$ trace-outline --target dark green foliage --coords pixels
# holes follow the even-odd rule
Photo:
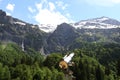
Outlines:
[[[77,78],[77,80],[97,80],[95,79],[100,80],[119,80],[120,77],[118,76],[119,74],[119,67],[120,51],[120,45],[118,44],[110,43],[112,44],[108,44],[92,43],[88,43],[84,44],[85,46],[79,49],[74,50],[74,51],[76,54],[76,55],[73,60],[74,60],[75,64],[76,63],[74,68],[73,69],[73,70],[75,74],[74,74]],[[116,67],[117,65],[117,69]],[[90,58],[91,57],[93,58]]]
[[[117,62],[117,74],[120,78],[120,58]]]
[[[41,55],[40,53],[31,48],[28,48],[26,52],[23,52],[19,46],[18,46],[14,43],[0,43],[0,80],[64,80],[69,79],[69,76],[65,76],[65,75],[59,67],[58,65],[60,60],[62,59],[63,55],[58,53],[53,53],[46,56],[46,57]],[[73,74],[76,78],[76,80],[119,80],[120,78],[120,59],[120,55],[119,53],[120,49],[119,44],[105,44],[107,45],[92,43],[94,44],[86,43],[85,46],[79,49],[72,50],[75,54],[72,61],[74,61],[74,66],[68,68],[73,71]]]
[[[75,66],[71,69],[74,71],[74,75],[76,76],[76,80],[95,80],[96,78],[96,71],[97,67],[99,64],[97,61],[87,56],[83,55],[82,56],[81,58],[80,56],[78,57],[76,56],[73,61],[75,62]],[[79,54],[78,52],[77,54]],[[98,75],[99,75],[99,74],[98,73]]]
[[[10,80],[11,78],[10,72],[8,66],[3,66],[1,62],[0,64],[0,80]]]
[[[99,65],[96,69],[96,79],[99,80],[105,80],[104,76],[105,76],[104,72],[103,71],[100,67]]]
[[[48,67],[48,68],[52,68],[53,67],[58,68],[59,61],[62,59],[62,55],[61,54],[57,54],[53,53],[54,54],[51,54],[47,56],[45,62],[44,60],[44,65]]]
[[[43,56],[38,52],[34,51],[34,49],[28,49],[27,52],[23,52],[20,47],[15,44],[11,43],[0,43],[0,80],[64,80],[65,76],[64,75],[61,71],[59,71],[54,67],[59,68],[57,67],[59,60],[60,60],[62,56],[60,55],[55,54],[49,55],[51,57],[45,59],[44,56]],[[46,61],[50,61],[48,63],[48,65]],[[53,62],[51,61],[55,62],[55,64],[50,62]],[[45,62],[47,65],[44,66]]]

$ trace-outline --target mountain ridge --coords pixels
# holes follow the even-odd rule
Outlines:
[[[80,22],[70,23],[66,23],[69,24],[75,28],[77,29],[77,28],[81,29],[82,28],[95,29],[95,28],[99,29],[103,29],[116,28],[120,28],[120,21],[118,21],[118,20],[103,16],[101,17],[88,19],[79,21]],[[41,30],[47,33],[51,33],[54,32],[58,25],[46,24],[44,24],[34,25],[18,19],[16,18],[12,18],[14,17],[9,16],[2,10],[0,10],[0,16],[1,20],[0,21],[2,26],[2,23],[7,22],[13,24],[17,24],[24,25],[28,24],[32,25],[32,27],[38,26],[40,30]]]
[[[55,30],[52,32],[45,32],[41,30],[40,29],[38,25],[36,25],[30,24],[15,18],[9,17],[7,17],[6,13],[4,11],[0,10],[0,42],[4,41],[9,42],[14,42],[18,44],[20,47],[23,43],[25,45],[23,46],[25,49],[26,50],[29,48],[31,48],[37,51],[39,51],[44,54],[44,53],[47,54],[57,52],[64,52],[68,50],[71,50],[85,46],[84,44],[89,43],[115,43],[119,44],[120,42],[120,37],[119,39],[120,33],[120,28],[119,26],[114,28],[106,28],[108,29],[102,28],[74,28],[72,24],[64,23],[61,24],[57,26]],[[50,27],[49,24],[48,27]],[[81,26],[84,27],[86,26]]]
[[[118,20],[103,16],[101,17],[95,18],[84,20],[78,21],[80,22],[70,23],[66,23],[69,24],[75,28],[77,29],[78,27],[79,29],[83,28],[88,29],[86,28],[91,29],[95,29],[95,28],[99,29],[103,29],[116,28],[120,28],[120,21],[118,21]],[[48,33],[51,32],[55,31],[55,30],[57,27],[57,25],[50,25],[50,23],[48,27],[48,24],[44,25],[46,24],[42,25],[44,24],[40,25],[40,29]]]
[[[90,19],[86,20],[81,20],[81,21],[74,24],[71,24],[76,28],[81,28],[79,29],[83,28],[94,29],[96,28],[99,29],[105,29],[114,28],[118,28],[119,27],[120,29],[120,22],[114,19],[113,19],[106,17],[102,16],[104,17]]]

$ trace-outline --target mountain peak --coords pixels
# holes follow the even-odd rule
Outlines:
[[[6,13],[2,10],[0,10],[0,16],[6,16]]]
[[[9,24],[7,23],[12,24],[18,24],[25,25],[25,22],[22,21],[16,18],[14,18],[11,16],[6,15],[6,12],[2,10],[0,10],[0,20],[1,24]]]
[[[74,30],[73,26],[70,26],[72,25],[65,23],[63,23],[59,25],[58,26],[56,30],[65,31],[65,32],[69,30]]]
[[[119,28],[120,26],[120,22],[114,19],[104,16],[100,17],[91,19],[84,20],[78,21],[80,22],[70,24],[72,27],[82,29],[80,28],[94,29],[106,29],[115,28]],[[59,25],[57,26],[56,24],[56,26],[50,25],[40,25],[40,29],[46,32],[52,32],[56,30]],[[66,25],[67,27],[66,23],[63,23],[61,24],[60,25]]]
[[[95,20],[100,22],[103,21],[111,19],[110,18],[103,16],[101,17],[92,19],[90,20]]]
[[[95,28],[102,29],[115,28],[116,28],[120,27],[120,22],[114,19],[108,17],[102,16],[103,17],[96,18],[85,20],[83,20],[74,24],[71,24],[76,28],[81,28],[79,29],[83,28],[87,28],[91,29]]]
[[[69,24],[71,26],[75,28],[79,28],[79,29],[83,28],[92,29],[96,28],[99,29],[103,29],[116,28],[120,28],[120,22],[114,19],[104,16],[100,17],[91,19],[83,20],[82,20],[76,23]],[[30,24],[16,18],[10,17],[12,16],[7,16],[5,11],[1,10],[0,11],[0,24],[4,25],[5,24],[9,24],[7,23],[12,24],[17,24],[23,26],[25,26],[26,24]],[[48,33],[50,32],[50,33],[55,31],[59,25],[57,27],[57,25],[45,24],[40,24],[39,26],[40,30],[41,30]],[[67,26],[69,25],[67,23],[63,23],[61,24],[60,25],[65,26],[63,25]]]

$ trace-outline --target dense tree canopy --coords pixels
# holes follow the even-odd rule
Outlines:
[[[0,80],[64,80],[68,79],[69,76],[66,77],[63,71],[59,68],[58,64],[64,55],[59,53],[53,53],[46,56],[41,55],[38,51],[37,53],[34,49],[29,49],[26,51],[22,51],[22,50],[19,46],[14,43],[0,43]],[[72,61],[74,61],[74,66],[70,67],[68,68],[73,71],[73,76],[76,77],[76,80],[119,80],[120,78],[120,48],[119,44],[109,44],[104,45],[98,44],[92,43],[94,44],[87,44],[86,47],[85,47],[78,49],[73,50],[73,51],[75,54]]]

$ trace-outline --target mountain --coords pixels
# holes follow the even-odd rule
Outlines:
[[[63,24],[58,25],[57,29],[48,37],[47,42],[48,45],[46,49],[50,52],[54,52],[54,51],[58,52],[62,51],[67,50],[67,49],[70,43],[71,44],[74,40],[74,39],[78,37],[78,35],[75,28],[74,28],[70,25],[66,23],[61,23]]]
[[[45,33],[39,29],[40,28],[36,25],[30,24],[18,19],[14,18],[10,16],[7,16],[5,12],[1,10],[0,11],[0,41],[5,42],[11,42],[16,43],[21,46],[22,45],[24,45],[25,49],[30,48],[32,48],[39,51],[43,46],[44,42],[43,38],[45,37],[43,36]]]
[[[22,49],[26,51],[30,48],[35,49],[33,50],[39,51],[46,54],[57,52],[64,52],[68,50],[73,50],[77,48],[82,48],[86,46],[86,44],[93,43],[100,43],[105,44],[114,43],[119,44],[120,42],[120,22],[116,20],[107,17],[95,18],[96,19],[83,20],[79,22],[71,24],[63,23],[57,26],[53,25],[47,25],[43,24],[39,25],[34,25],[18,19],[11,16],[7,16],[5,12],[1,10],[0,11],[0,42],[10,42],[18,44]]]
[[[10,16],[6,15],[6,13],[4,11],[0,10],[0,22],[1,26],[3,24],[15,24],[26,25],[27,23],[23,21],[16,18],[14,18]]]
[[[77,28],[82,29],[80,28],[89,29],[95,29],[93,28],[99,29],[103,29],[116,28],[120,28],[120,22],[114,19],[112,19],[108,17],[102,16],[104,17],[90,19],[86,20],[82,20],[78,22],[69,24],[71,25],[75,28]],[[46,32],[53,32],[57,27],[57,25],[53,25],[47,24],[48,25],[42,24],[38,26],[40,27],[40,29]]]
[[[96,18],[87,20],[83,20],[79,22],[71,24],[63,23],[57,26],[57,27],[53,33],[51,33],[47,40],[47,45],[49,45],[45,48],[50,52],[47,53],[57,52],[61,52],[66,51],[73,50],[77,48],[81,48],[86,46],[86,43],[100,43],[105,44],[114,43],[118,43],[119,45],[120,41],[120,37],[119,39],[120,33],[120,22],[116,20],[106,17],[99,17],[101,18]]]
[[[115,28],[101,29],[93,28],[91,29],[87,28],[87,29],[85,28],[77,29],[70,25],[71,24],[64,23],[60,25],[59,25],[55,31],[48,36],[47,40],[47,44],[46,48],[49,52],[47,53],[59,52],[63,52],[69,50],[67,51],[72,50],[73,50],[77,48],[81,48],[86,46],[86,44],[93,43],[100,43],[104,44],[115,43],[119,44],[120,42],[120,37],[119,39],[120,33],[120,28]]]
[[[116,28],[120,28],[120,22],[114,19],[113,19],[106,17],[103,16],[103,17],[91,19],[85,20],[83,20],[79,22],[72,24],[75,28],[79,28],[79,29],[83,28],[94,29],[92,28],[103,29]]]

